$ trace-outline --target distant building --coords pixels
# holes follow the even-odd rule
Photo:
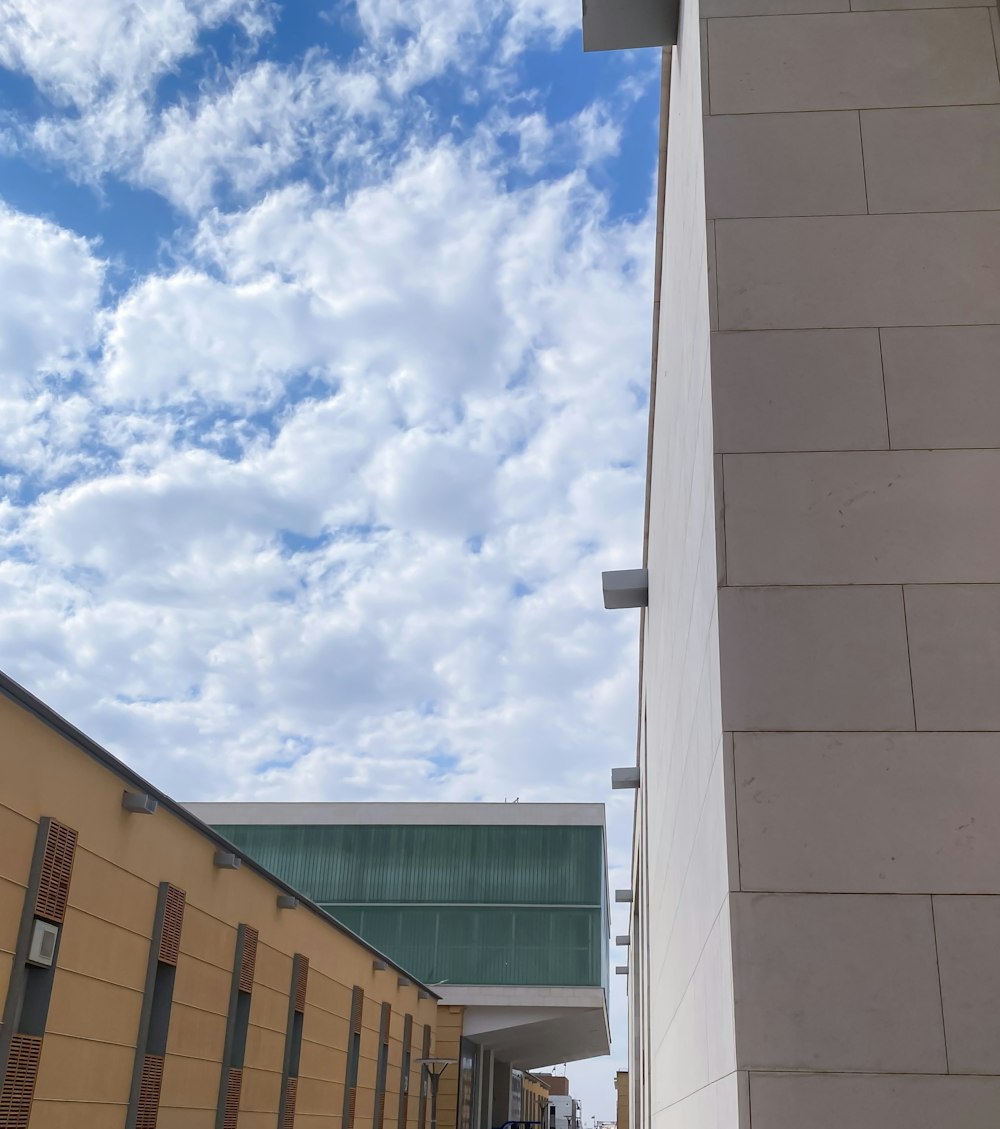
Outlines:
[[[604,809],[602,804],[266,803],[207,803],[188,806],[242,852],[265,865],[434,988],[446,1009],[461,1012],[460,1061],[457,1073],[442,1079],[442,1095],[457,1085],[457,1129],[491,1129],[516,1118],[515,1071],[607,1054],[608,909]]]

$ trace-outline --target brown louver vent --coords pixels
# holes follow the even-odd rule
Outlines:
[[[295,1010],[300,1013],[304,1012],[309,969],[309,959],[303,956],[299,958],[297,983],[295,990]]]
[[[242,1082],[242,1070],[238,1068],[229,1068],[223,1120],[223,1129],[237,1129],[237,1124]]]
[[[351,1030],[356,1033],[360,1034],[362,1029],[362,1019],[364,999],[364,991],[359,987],[354,987],[353,991],[351,1017]]]
[[[356,1087],[352,1087],[349,1091],[348,1098],[347,1123],[344,1129],[353,1129],[355,1118],[357,1091]]]
[[[186,896],[184,891],[170,884],[167,889],[165,908],[158,958],[161,962],[172,965],[177,965],[181,933],[185,908]]]
[[[385,1094],[381,1093],[376,1095],[374,1125],[374,1129],[382,1129],[384,1122]]]
[[[244,937],[239,982],[239,990],[246,992],[252,992],[253,987],[258,940],[258,930],[248,926],[244,930]]]
[[[164,1059],[157,1055],[145,1055],[139,1091],[135,1129],[156,1129],[163,1073]]]
[[[281,1129],[293,1129],[294,1123],[297,1092],[298,1077],[290,1077],[286,1079],[285,1094],[285,1098]]]
[[[404,1093],[400,1098],[400,1102],[398,1124],[404,1127],[407,1121],[409,1099],[407,1094]]]
[[[39,1063],[42,1043],[41,1037],[15,1033],[11,1042],[7,1067],[0,1096],[0,1129],[27,1129]]]
[[[77,839],[76,831],[52,819],[48,827],[34,915],[56,924],[62,924],[64,919]]]

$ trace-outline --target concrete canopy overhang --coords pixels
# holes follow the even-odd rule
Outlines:
[[[677,41],[680,0],[582,0],[583,44],[585,51],[617,50],[644,47],[662,47],[674,45]]]
[[[610,1053],[610,1037],[605,992],[601,987],[553,987],[436,985],[442,1004],[464,1006],[463,1035],[492,1051],[498,1059],[520,1069],[530,1069],[557,1063],[576,1061]]]

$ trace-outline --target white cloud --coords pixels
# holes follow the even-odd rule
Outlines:
[[[83,5],[70,0],[1,0],[0,5],[0,66],[27,74],[56,105],[56,111],[37,120],[23,140],[67,165],[78,179],[95,182],[108,171],[124,171],[138,159],[157,118],[150,105],[157,82],[196,50],[201,32],[232,21],[253,41],[269,31],[274,13],[270,0],[159,0],[156,4],[135,0],[91,0]]]
[[[270,4],[264,0],[160,0],[156,3],[144,3],[139,0],[92,0],[82,5],[73,0],[4,0],[0,8],[0,65],[28,74],[42,90],[57,102],[84,108],[104,99],[117,88],[140,94],[178,61],[194,50],[201,30],[235,20],[251,35],[260,35],[270,24]]]
[[[104,264],[94,256],[88,242],[46,220],[16,212],[0,202],[0,292],[4,297],[0,307],[0,375],[8,392],[12,382],[18,385],[41,371],[65,371],[82,358],[94,335],[94,318],[102,285]]]
[[[317,308],[313,294],[268,275],[245,285],[231,286],[189,269],[167,277],[151,276],[130,292],[108,318],[105,358],[101,368],[106,396],[111,400],[158,403],[200,398],[210,401],[238,401],[271,398],[288,374],[321,370],[333,350],[329,322]]]
[[[244,199],[278,178],[302,159],[314,167],[334,162],[346,164],[363,154],[366,144],[356,119],[369,119],[380,108],[378,79],[370,72],[341,68],[314,52],[307,55],[299,66],[283,68],[266,61],[238,75],[228,88],[204,92],[194,106],[172,106],[162,114],[154,136],[145,147],[135,178],[193,213],[213,203],[220,185]]]

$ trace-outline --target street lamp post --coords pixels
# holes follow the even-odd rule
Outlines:
[[[457,1063],[458,1059],[434,1058],[424,1058],[416,1060],[426,1070],[430,1082],[431,1096],[431,1106],[430,1129],[437,1129],[437,1103],[439,1082],[446,1068],[453,1063]]]

